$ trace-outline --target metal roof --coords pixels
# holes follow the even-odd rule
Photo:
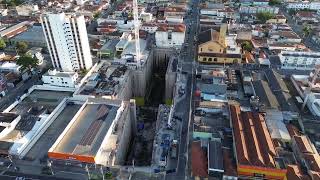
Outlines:
[[[217,141],[209,141],[208,152],[208,165],[209,171],[213,171],[224,172],[223,159],[222,149],[222,145],[221,142]]]

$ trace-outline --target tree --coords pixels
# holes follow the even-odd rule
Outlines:
[[[4,39],[2,38],[0,38],[0,49],[2,50],[6,47],[6,43]]]
[[[305,25],[307,26],[304,26],[302,30],[303,32],[303,36],[305,37],[310,35],[312,31],[312,29],[309,25]]]
[[[105,178],[108,179],[112,179],[113,176],[111,172],[110,171],[106,173],[105,174]]]
[[[19,54],[23,54],[26,53],[28,48],[28,44],[26,42],[22,41],[18,42],[17,41],[16,46],[17,51]]]
[[[292,16],[294,16],[296,14],[296,10],[292,9],[289,9],[288,14]]]
[[[273,14],[269,12],[260,12],[259,14],[258,12],[256,16],[259,21],[264,24],[265,22],[266,24],[266,21],[274,17],[274,14]]]
[[[243,50],[245,50],[251,52],[253,49],[253,47],[251,43],[247,41],[243,42],[245,43],[241,43],[243,44],[241,45]]]
[[[270,6],[280,5],[281,3],[281,1],[279,0],[270,0],[269,3]]]
[[[19,57],[16,62],[16,64],[21,66],[21,70],[27,69],[30,70],[33,68],[37,67],[38,61],[38,59],[27,55],[22,55],[24,56]]]
[[[98,19],[100,17],[101,13],[99,12],[98,12],[93,15],[94,19]]]

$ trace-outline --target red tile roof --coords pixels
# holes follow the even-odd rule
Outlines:
[[[292,137],[296,136],[300,136],[302,134],[298,131],[300,130],[295,126],[291,124],[287,124],[286,126],[290,136]]]
[[[224,174],[228,176],[232,176],[237,177],[237,173],[236,166],[232,161],[232,159],[230,157],[230,150],[225,148],[223,148],[223,160],[224,170]]]
[[[192,142],[192,155],[191,159],[192,167],[192,172],[193,176],[206,177],[208,177],[208,172],[207,167],[208,169],[207,157],[205,152],[201,147],[201,142],[199,141],[195,141],[197,142]]]
[[[290,180],[310,180],[310,179],[307,175],[303,174],[303,173],[299,166],[295,165],[288,165],[287,168],[287,179]]]
[[[269,167],[274,168],[276,167],[274,159],[273,159],[276,154],[273,144],[264,119],[262,115],[258,113],[252,112],[241,112],[240,107],[235,105],[231,105],[230,108],[233,127],[234,137],[235,141],[238,164],[245,165],[249,165],[263,167]]]
[[[315,171],[319,173],[320,173],[320,157],[318,153],[316,154],[306,154],[304,155],[304,159],[305,159],[307,164],[308,164],[310,170]]]
[[[309,141],[306,136],[294,136],[294,139],[301,153],[314,153],[313,149]]]
[[[181,24],[170,24],[164,23],[160,23],[159,22],[157,31],[165,31],[172,30],[174,32],[184,32],[186,28],[184,24],[180,23]]]

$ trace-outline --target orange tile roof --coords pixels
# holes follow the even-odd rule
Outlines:
[[[291,124],[287,124],[286,126],[290,136],[292,137],[296,136],[300,136],[302,134],[298,131],[300,130],[295,126]]]
[[[208,167],[207,158],[206,154],[204,150],[202,150],[201,146],[201,142],[199,141],[194,141],[196,142],[192,142],[192,155],[191,159],[192,167],[192,172],[193,176],[206,177],[208,177]]]
[[[184,24],[180,23],[181,24],[171,24],[163,23],[159,23],[158,26],[158,30],[156,31],[165,31],[172,30],[174,32],[184,32],[186,28]]]
[[[310,179],[307,175],[303,174],[303,173],[299,166],[295,165],[288,165],[287,168],[287,179],[290,180],[310,180]]]
[[[258,113],[252,112],[241,112],[240,106],[236,105],[231,105],[230,108],[233,127],[234,137],[235,141],[238,164],[245,165],[249,165],[263,167],[269,167],[274,168],[276,167],[274,157],[276,154],[273,144],[264,119],[262,115]]]
[[[304,136],[294,136],[294,139],[300,151],[300,152],[305,153],[312,153],[314,152],[310,143],[306,136],[302,135]]]
[[[313,171],[309,171],[309,175],[310,175],[312,180],[320,180],[320,173],[318,172]]]
[[[237,177],[237,172],[235,164],[233,163],[231,158],[230,157],[230,150],[225,148],[223,148],[223,156],[224,172],[225,170],[224,174],[228,176],[232,176]]]
[[[304,159],[305,159],[308,165],[310,170],[315,171],[319,173],[320,173],[320,156],[317,152],[317,154],[306,154],[304,155]]]

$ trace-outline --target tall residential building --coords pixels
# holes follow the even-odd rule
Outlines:
[[[54,68],[60,70],[68,72],[84,69],[89,70],[92,66],[92,61],[89,44],[84,17],[79,15],[73,14],[57,13],[59,14],[49,13],[41,16],[41,21],[46,40],[51,58]]]

